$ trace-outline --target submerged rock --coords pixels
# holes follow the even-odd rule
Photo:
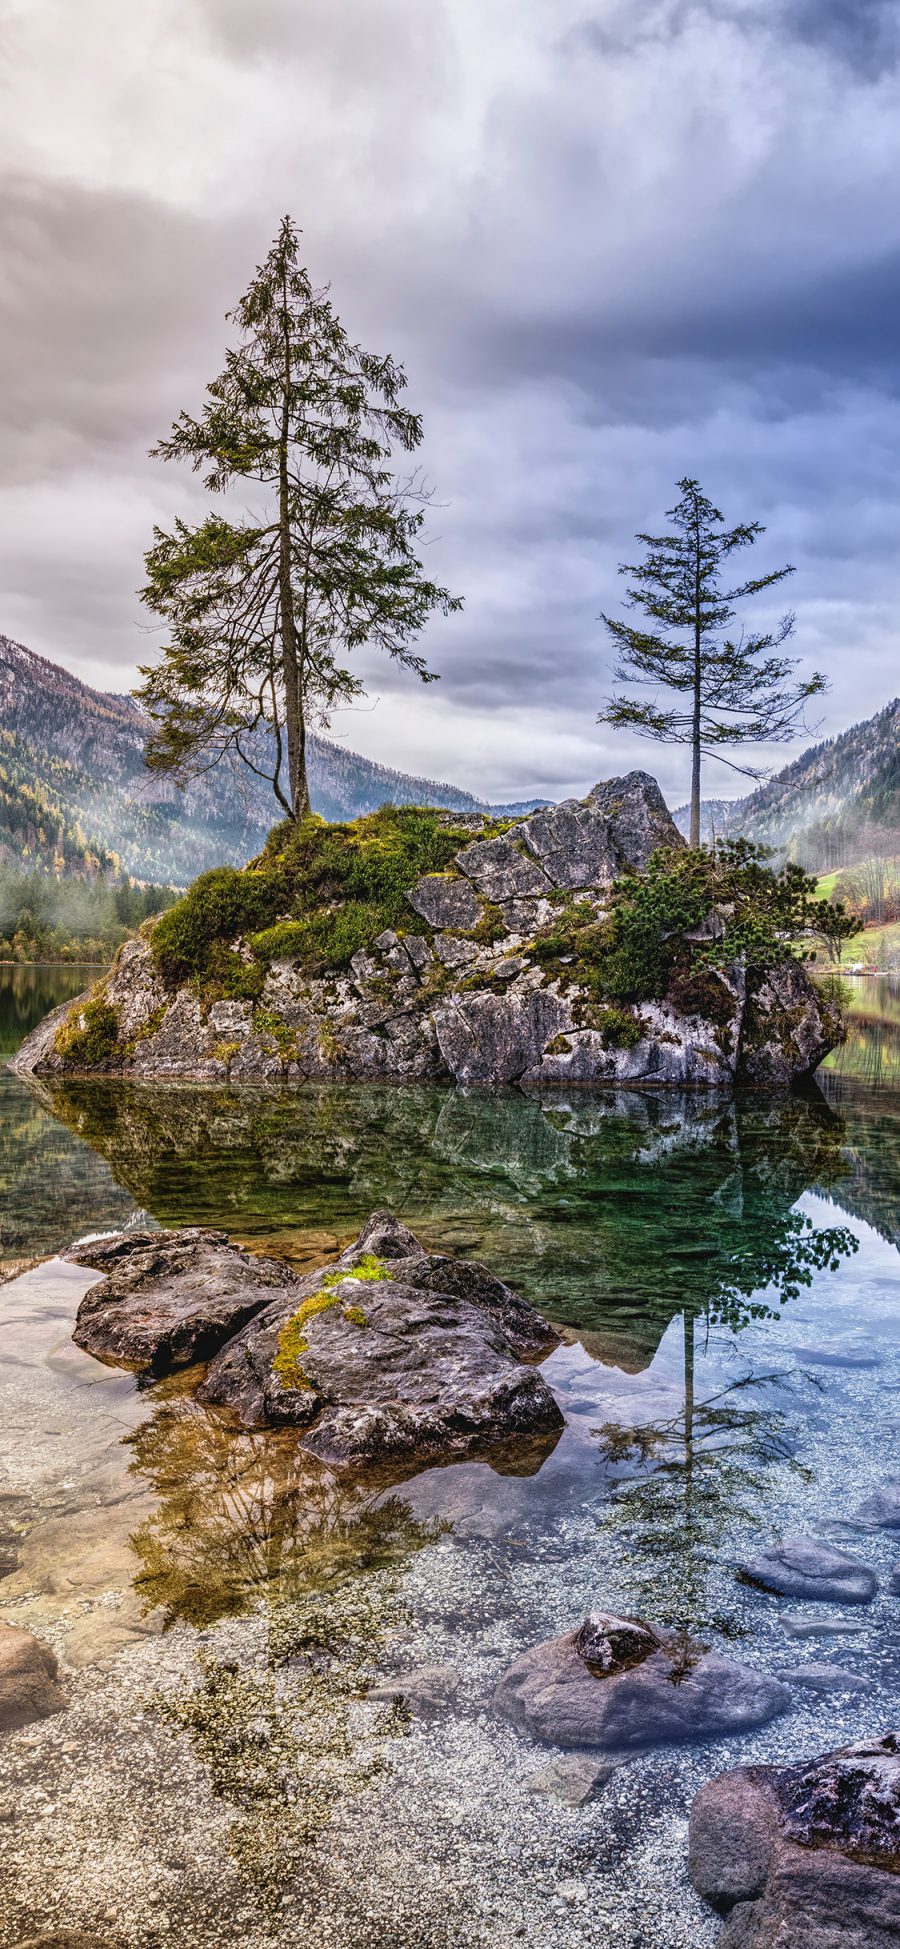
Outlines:
[[[48,1717],[64,1709],[66,1701],[57,1681],[58,1666],[55,1654],[28,1629],[0,1621],[0,1732],[16,1731],[37,1720]]]
[[[863,1501],[856,1511],[854,1520],[877,1527],[900,1528],[900,1476],[892,1476],[887,1478],[883,1485]]]
[[[877,1577],[867,1566],[848,1553],[836,1550],[814,1537],[792,1536],[764,1550],[742,1567],[743,1578],[761,1589],[787,1597],[839,1603],[858,1604],[871,1602],[877,1590]]]
[[[288,1266],[250,1254],[231,1244],[225,1232],[190,1228],[181,1231],[127,1232],[75,1245],[63,1256],[107,1274],[102,1283],[91,1288],[79,1306],[73,1338],[78,1346],[106,1362],[166,1372],[210,1358],[235,1332],[278,1295],[292,1297],[297,1281]]]
[[[361,1463],[434,1454],[457,1457],[500,1441],[539,1435],[555,1440],[563,1424],[562,1412],[538,1370],[522,1362],[555,1346],[557,1334],[526,1302],[478,1264],[427,1254],[411,1233],[384,1214],[376,1214],[330,1270],[309,1275],[260,1313],[216,1356],[198,1393],[201,1401],[229,1408],[244,1426],[293,1425],[303,1428],[302,1446],[328,1463]]]
[[[689,1874],[698,1893],[729,1916],[722,1938],[722,1949],[774,1949],[775,1944],[796,1949],[886,1949],[900,1939],[900,1745],[894,1733],[848,1748],[792,1766],[750,1766],[708,1781],[694,1800],[690,1821]]]
[[[498,1682],[495,1705],[523,1731],[549,1744],[614,1752],[637,1750],[661,1743],[709,1738],[762,1725],[790,1707],[788,1690],[776,1680],[635,1619],[620,1619],[596,1612],[578,1630],[533,1647],[520,1656]]]

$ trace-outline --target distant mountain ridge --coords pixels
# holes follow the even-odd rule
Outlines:
[[[858,849],[869,844],[874,833],[897,833],[900,846],[900,698],[896,698],[873,716],[854,725],[846,731],[807,750],[745,798],[730,801],[714,799],[704,801],[701,810],[702,838],[742,835],[765,845],[787,850],[812,870],[826,870],[847,863]],[[681,806],[672,815],[685,835],[689,829],[689,806]]]
[[[94,690],[60,666],[0,634],[0,863],[63,872],[125,871],[136,879],[187,884],[201,871],[224,862],[242,865],[257,852],[279,813],[270,788],[249,773],[214,771],[180,791],[170,779],[146,771],[142,758],[151,727],[149,717],[130,696]],[[332,821],[354,818],[386,803],[427,803],[465,812],[485,812],[485,803],[458,787],[388,768],[314,734],[308,742],[313,809]],[[491,809],[509,813],[530,811],[547,801],[532,800]]]

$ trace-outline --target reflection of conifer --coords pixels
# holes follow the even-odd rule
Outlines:
[[[188,1732],[215,1793],[236,1808],[229,1845],[240,1872],[257,1887],[267,1918],[278,1916],[282,1892],[302,1871],[301,1848],[315,1838],[345,1794],[359,1792],[389,1764],[386,1740],[408,1729],[402,1705],[354,1720],[377,1667],[379,1650],[404,1616],[400,1586],[410,1558],[440,1535],[442,1525],[417,1522],[400,1496],[379,1499],[379,1487],[335,1475],[298,1448],[295,1435],[232,1432],[186,1402],[165,1404],[131,1438],[135,1472],[149,1479],[162,1501],[132,1540],[140,1565],[135,1581],[149,1607],[162,1605],[170,1618],[207,1626],[228,1616],[262,1614],[265,1628],[264,1650],[240,1666],[203,1652],[198,1683],[155,1697],[155,1707],[174,1727]]]

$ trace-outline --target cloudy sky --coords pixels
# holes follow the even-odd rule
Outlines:
[[[76,0],[1,0],[0,549],[4,589],[0,628],[103,688],[126,689],[155,648],[135,594],[153,524],[196,509],[191,478],[146,456],[180,407],[196,408],[227,343],[224,319],[286,210],[299,222],[313,279],[327,281],[350,334],[407,365],[410,404],[425,415],[427,471],[436,491],[428,569],[465,596],[465,613],[434,626],[426,644],[443,681],[427,689],[373,662],[370,705],[335,719],[333,735],[370,755],[499,796],[536,792],[553,798],[636,763],[656,771],[673,801],[686,795],[687,758],[596,726],[611,661],[597,613],[621,600],[616,571],[636,528],[657,526],[681,474],[696,475],[730,520],[762,519],[759,569],[795,562],[796,653],[831,676],[832,693],[814,713],[823,737],[877,708],[899,690],[896,617],[900,595],[900,8],[895,0],[493,0]],[[707,792],[741,790],[733,772],[709,765]]]

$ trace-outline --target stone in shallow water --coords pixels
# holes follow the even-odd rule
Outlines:
[[[840,1618],[827,1614],[784,1613],[780,1620],[789,1637],[799,1639],[861,1634],[868,1627],[861,1621]]]
[[[479,1265],[425,1253],[417,1239],[388,1214],[376,1214],[327,1274],[311,1274],[249,1323],[214,1359],[198,1395],[202,1401],[230,1408],[245,1427],[294,1425],[303,1428],[302,1446],[325,1462],[364,1464],[428,1456],[455,1458],[508,1441],[517,1445],[533,1437],[553,1446],[563,1426],[563,1416],[541,1373],[521,1359],[553,1348],[559,1336],[527,1303]],[[371,1279],[353,1277],[360,1259],[382,1259],[384,1276]],[[292,1330],[300,1338],[295,1378],[284,1364]],[[323,1301],[300,1320],[300,1310],[306,1301]]]
[[[577,1649],[585,1628],[535,1646],[520,1656],[501,1678],[494,1694],[497,1707],[523,1731],[550,1744],[620,1753],[669,1742],[709,1738],[762,1725],[790,1707],[790,1693],[777,1680],[678,1638],[646,1627],[641,1620],[608,1620],[618,1626],[627,1623],[648,1634],[648,1649],[638,1662],[629,1662],[605,1676],[596,1676]],[[626,1657],[635,1657],[637,1648],[633,1639]]]
[[[839,1666],[822,1663],[811,1662],[805,1665],[781,1670],[776,1674],[782,1682],[818,1693],[827,1693],[832,1691],[869,1692],[877,1689],[875,1681],[866,1675],[848,1671]]]
[[[524,1784],[528,1791],[559,1801],[563,1805],[576,1807],[588,1804],[599,1797],[609,1780],[617,1770],[618,1762],[610,1759],[598,1760],[596,1753],[569,1753],[557,1757],[525,1777]]]
[[[64,1709],[66,1701],[57,1681],[58,1668],[55,1654],[29,1630],[0,1621],[0,1732],[16,1731],[35,1721],[48,1717]]]
[[[421,1666],[411,1671],[384,1678],[370,1687],[366,1695],[368,1701],[391,1704],[400,1698],[416,1715],[431,1716],[451,1707],[459,1688],[460,1680],[458,1672],[450,1665]]]
[[[881,1357],[865,1349],[852,1347],[838,1348],[820,1348],[804,1346],[796,1346],[793,1350],[798,1360],[805,1364],[830,1368],[859,1369],[868,1369],[881,1365]]]
[[[762,1589],[783,1596],[829,1602],[858,1604],[870,1602],[877,1589],[877,1580],[873,1572],[856,1558],[844,1552],[835,1550],[814,1537],[791,1536],[761,1552],[742,1567],[743,1579]]]
[[[900,1596],[900,1562],[893,1569],[888,1587],[889,1594]]]
[[[900,1939],[900,1764],[897,1735],[890,1735],[792,1766],[751,1766],[722,1775],[704,1785],[694,1802],[690,1821],[689,1873],[696,1891],[730,1917],[721,1940],[723,1949],[832,1949],[888,1949]]]
[[[106,1239],[75,1244],[63,1257],[107,1274],[104,1280],[91,1288],[79,1306],[73,1339],[80,1348],[107,1362],[164,1372],[208,1359],[255,1314],[297,1283],[289,1266],[248,1253],[230,1243],[225,1232],[191,1228],[175,1232],[120,1233]]]
[[[855,1513],[855,1520],[880,1527],[893,1528],[900,1528],[900,1476],[892,1476],[887,1478],[883,1485],[861,1503]]]

